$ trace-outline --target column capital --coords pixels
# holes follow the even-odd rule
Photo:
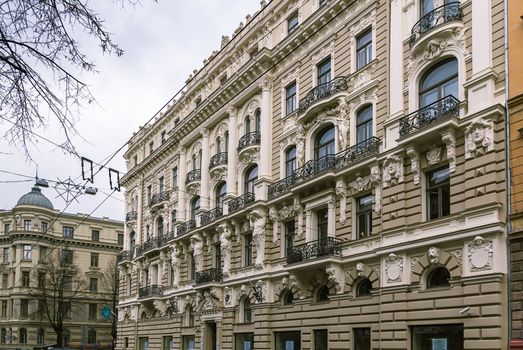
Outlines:
[[[262,79],[262,80],[258,85],[262,90],[262,92],[270,92],[272,88],[272,81],[270,78],[266,77]]]
[[[237,115],[237,111],[238,111],[236,107],[232,106],[230,106],[226,109],[226,113],[230,116],[228,117],[236,117]]]

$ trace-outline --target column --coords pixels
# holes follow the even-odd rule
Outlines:
[[[140,180],[140,191],[138,191],[137,208],[137,220],[135,236],[135,244],[138,245],[142,243],[141,239],[141,235],[143,226],[142,224],[143,214],[143,207],[142,202],[143,198],[143,194],[145,190],[143,176]]]
[[[393,0],[389,3],[391,7],[390,20],[390,66],[395,68],[389,70],[389,75],[390,87],[389,92],[390,96],[389,103],[390,112],[389,116],[392,118],[402,113],[403,107],[403,65],[402,16],[402,2],[398,0]]]
[[[208,169],[209,165],[209,133],[208,129],[204,128],[201,132],[202,138],[202,152],[201,167],[200,196],[200,201],[201,209],[209,209],[209,173]]]
[[[327,231],[328,229],[327,235],[330,237],[335,237],[335,224],[336,218],[335,207],[335,203],[334,199],[333,199],[328,202],[328,224]]]
[[[228,127],[229,135],[227,154],[228,159],[227,166],[227,196],[237,196],[237,152],[236,150],[238,142],[237,120],[236,111],[234,108],[228,109],[229,121]]]
[[[187,174],[186,167],[186,148],[181,146],[179,157],[179,164],[178,168],[179,172],[178,177],[178,206],[177,215],[179,221],[186,221],[185,204],[185,179]]]
[[[312,212],[309,208],[309,210],[306,210],[305,215],[306,216],[305,223],[306,227],[305,228],[305,242],[311,242],[313,239],[313,234],[312,229],[313,223],[312,216]],[[317,238],[317,233],[316,236]]]
[[[272,119],[271,96],[272,83],[267,77],[261,82],[260,86],[262,90],[261,103],[260,129],[261,135],[260,155],[259,174],[259,178],[264,179],[270,179],[271,175],[272,151],[271,153],[272,143]]]

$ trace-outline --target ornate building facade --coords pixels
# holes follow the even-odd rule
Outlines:
[[[153,122],[144,126],[130,139],[125,156],[129,170],[123,179],[127,204],[125,250],[120,256],[119,349],[329,349],[501,349],[507,346],[507,293],[504,30],[502,0],[467,1],[277,0],[262,2],[260,11],[246,17],[231,37],[222,36],[222,45],[190,77],[182,95],[171,101]]]
[[[45,314],[45,308],[42,303],[47,303],[50,314],[59,304],[64,308],[63,333],[64,346],[68,348],[98,348],[111,349],[113,340],[111,319],[106,320],[102,318],[101,311],[104,305],[112,307],[112,295],[104,283],[104,275],[111,264],[115,265],[117,254],[122,251],[123,239],[123,223],[105,218],[86,217],[88,215],[63,213],[53,208],[53,204],[42,192],[40,188],[35,186],[30,192],[22,196],[13,210],[0,210],[0,274],[2,279],[0,291],[0,349],[19,349],[28,350],[53,346],[57,340],[56,333]],[[51,258],[57,254],[65,261],[60,267],[75,266],[67,271],[79,271],[73,274],[61,273]],[[69,278],[71,283],[53,283],[58,277]],[[41,297],[44,289],[49,297],[45,298]],[[59,292],[65,297],[58,297]]]

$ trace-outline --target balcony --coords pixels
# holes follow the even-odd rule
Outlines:
[[[260,144],[261,138],[261,134],[259,131],[255,131],[246,134],[239,139],[238,147],[237,148],[238,152],[251,146],[258,145]]]
[[[117,255],[117,263],[128,261],[132,260],[134,254],[133,251],[125,250],[127,251],[123,251]]]
[[[132,212],[128,212],[126,215],[125,221],[128,222],[132,221],[136,221],[138,217],[138,215],[137,211],[130,211]]]
[[[176,232],[172,231],[159,237],[158,238],[159,242],[158,246],[161,247],[166,245],[171,240],[175,238],[175,233]]]
[[[190,171],[189,171],[186,176],[186,185],[191,183],[193,182],[200,181],[201,179],[201,169],[195,169]]]
[[[149,207],[152,208],[163,203],[168,201],[170,197],[170,193],[165,191],[161,191],[160,193],[154,194],[151,198],[149,202]]]
[[[229,214],[233,213],[245,208],[246,207],[251,203],[255,202],[255,194],[250,192],[248,192],[231,200],[228,204]]]
[[[186,222],[177,226],[176,231],[176,237],[179,237],[184,235],[189,232],[195,228],[196,228],[196,221],[194,220],[190,220]]]
[[[304,98],[300,100],[298,108],[298,114],[302,114],[306,112],[312,105],[319,101],[327,98],[339,92],[348,90],[349,86],[347,77],[340,76],[327,83],[321,84],[317,86],[310,90]]]
[[[379,151],[380,139],[376,137],[372,137],[336,154],[335,167],[336,171],[340,171],[361,161],[372,156],[378,155]]]
[[[142,244],[136,247],[136,255],[137,257],[142,255],[147,252],[157,248],[160,247],[160,239],[158,238],[153,238],[146,241]]]
[[[161,296],[163,295],[163,291],[162,286],[154,284],[155,285],[150,285],[145,287],[141,287],[139,290],[139,298],[144,298],[157,296]]]
[[[195,283],[197,284],[201,284],[211,282],[221,282],[222,280],[222,274],[221,269],[213,268],[205,270],[198,272],[196,272],[195,277]]]
[[[228,153],[226,152],[220,152],[222,153],[218,153],[211,157],[209,165],[209,169],[212,169],[221,165],[227,165],[228,159]]]
[[[411,35],[409,43],[412,48],[416,41],[420,38],[426,33],[435,28],[445,23],[452,21],[461,20],[463,15],[461,10],[459,6],[459,2],[451,2],[437,8],[423,16],[413,27],[411,30]]]
[[[214,221],[223,216],[223,208],[219,207],[217,207],[213,209],[202,213],[200,221],[202,227]]]
[[[399,132],[400,138],[406,137],[416,132],[429,126],[450,118],[459,116],[459,106],[460,102],[454,96],[450,95],[443,98],[404,117],[399,120]]]
[[[287,251],[287,263],[289,264],[307,261],[313,259],[331,256],[341,257],[342,253],[342,240],[332,237],[324,238],[289,248]]]

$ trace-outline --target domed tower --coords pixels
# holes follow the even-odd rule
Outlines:
[[[29,193],[23,195],[18,201],[16,207],[24,205],[44,207],[50,209],[54,209],[52,202],[42,193],[40,187],[34,186]]]

